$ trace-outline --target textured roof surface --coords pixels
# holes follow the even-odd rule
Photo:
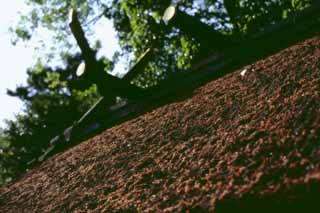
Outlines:
[[[177,101],[161,107],[137,118],[116,126],[73,148],[48,160],[39,167],[31,171],[21,180],[0,190],[0,212],[66,212],[73,211],[82,212],[145,211],[189,211],[231,212],[257,209],[261,212],[277,209],[296,211],[311,209],[318,206],[317,202],[320,198],[320,37],[316,36],[219,79],[211,82],[195,90],[192,95],[184,96]]]

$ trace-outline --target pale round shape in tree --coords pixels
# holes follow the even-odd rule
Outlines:
[[[162,16],[163,21],[167,23],[168,22],[173,18],[176,12],[176,10],[175,6],[172,5],[168,7],[165,11],[163,17]]]
[[[86,67],[85,62],[81,62],[81,64],[77,67],[76,74],[78,77],[82,76],[85,72]]]

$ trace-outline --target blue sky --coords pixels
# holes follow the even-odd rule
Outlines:
[[[22,43],[18,43],[15,47],[11,43],[11,36],[8,30],[10,26],[14,26],[20,18],[19,12],[25,14],[28,10],[28,9],[23,0],[12,0],[8,1],[0,7],[0,55],[1,64],[0,93],[0,127],[5,127],[4,119],[13,119],[15,114],[21,111],[23,105],[21,101],[16,98],[11,97],[5,94],[8,88],[12,89],[16,88],[17,85],[26,84],[26,79],[27,77],[26,72],[27,68],[33,65],[36,58],[35,49],[36,43],[26,45]],[[101,19],[94,27],[96,37],[101,40],[102,48],[98,55],[103,55],[109,58],[113,55],[114,51],[119,50],[117,43],[116,35],[111,22],[105,19]],[[124,68],[124,61],[116,68],[116,72],[121,72]]]
[[[12,0],[8,1],[0,7],[0,45],[1,49],[0,54],[1,65],[0,92],[0,101],[1,105],[0,112],[0,127],[3,127],[4,125],[3,119],[12,119],[14,114],[18,112],[22,107],[22,103],[18,99],[7,96],[6,93],[7,88],[15,89],[16,85],[23,84],[26,82],[26,69],[31,63],[33,59],[33,54],[31,49],[23,46],[12,46],[10,40],[10,34],[8,28],[15,23],[16,23],[19,16],[18,12],[26,10],[26,7],[21,0]]]

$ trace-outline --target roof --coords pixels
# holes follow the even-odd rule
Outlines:
[[[200,211],[229,212],[258,209],[262,212],[279,208],[295,211],[311,209],[317,206],[317,201],[320,190],[320,115],[320,36],[315,36],[279,52],[265,59],[257,61],[219,79],[212,81],[190,93],[181,94],[180,98],[138,117],[111,128],[67,151],[51,158],[30,172],[19,181],[0,189],[0,212],[64,212],[75,211],[79,212],[148,211]]]

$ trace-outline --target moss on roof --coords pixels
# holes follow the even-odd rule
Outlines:
[[[22,180],[0,189],[0,212],[87,212],[142,211],[161,212],[192,211],[228,212],[257,210],[261,212],[273,210],[289,210],[296,212],[306,211],[318,206],[320,186],[320,36],[315,36],[267,58],[246,66],[229,75],[209,83],[197,89],[189,96],[149,112],[141,116],[109,129],[69,150],[53,157],[27,174]]]

